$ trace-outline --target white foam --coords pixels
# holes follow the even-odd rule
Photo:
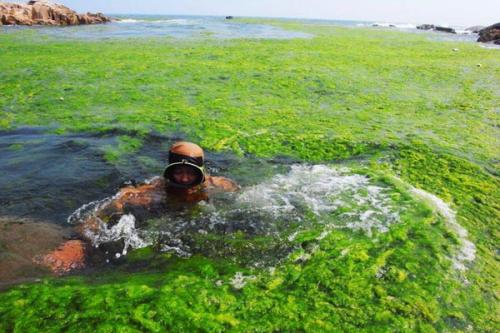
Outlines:
[[[389,27],[401,29],[416,29],[416,25],[408,23],[393,23],[381,22],[377,22],[370,25],[373,25],[371,26],[385,27]]]
[[[183,25],[187,25],[196,23],[196,21],[194,20],[182,19],[168,19],[154,20],[136,19],[126,18],[124,19],[120,19],[115,22],[120,23],[128,24],[133,23],[147,23],[162,24]]]
[[[130,24],[131,23],[147,23],[162,24],[183,25],[185,25],[194,24],[198,22],[195,20],[181,19],[177,19],[155,20],[135,19],[129,18],[123,18],[125,19],[120,19],[115,21],[115,22],[120,23]]]
[[[134,23],[143,22],[143,20],[129,19],[118,19],[120,20],[116,20],[115,22],[120,23]]]
[[[476,252],[476,247],[468,238],[468,231],[456,222],[456,212],[450,208],[451,207],[441,199],[436,196],[421,189],[411,188],[411,192],[415,195],[425,200],[431,204],[442,217],[444,217],[448,227],[455,232],[459,239],[461,245],[458,252],[452,256],[453,265],[457,270],[464,271],[466,270],[466,263],[474,261]]]
[[[158,20],[153,22],[160,23],[166,23],[180,25],[186,25],[194,23],[192,20],[182,19],[172,19],[168,20]]]
[[[345,222],[344,226],[352,229],[363,230],[370,234],[374,230],[385,232],[390,225],[399,221],[398,209],[391,205],[391,201],[387,193],[388,189],[370,184],[370,178],[357,174],[350,174],[346,168],[335,168],[324,165],[293,165],[288,174],[275,176],[271,180],[243,190],[236,200],[240,207],[250,207],[261,212],[266,212],[276,219],[294,215],[302,221],[304,212],[309,211],[318,217],[322,217],[341,208],[348,207],[350,211],[341,215]]]

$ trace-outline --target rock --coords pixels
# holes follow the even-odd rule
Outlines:
[[[500,23],[496,23],[483,29],[479,31],[479,37],[477,41],[480,42],[492,42],[497,45],[500,45]]]
[[[423,24],[418,26],[417,25],[417,29],[422,30],[431,30],[450,33],[456,34],[456,31],[452,28],[440,26],[438,26],[431,24]]]
[[[93,24],[110,22],[110,19],[101,13],[94,14],[90,13],[83,14],[79,14],[65,6],[45,1],[29,1],[26,5],[0,2],[0,22],[4,25],[31,25],[35,24],[46,25],[66,25]]]
[[[226,16],[225,18],[228,20],[233,19],[235,18],[232,16]]]
[[[417,29],[422,30],[434,30],[435,28],[435,26],[431,24],[424,24],[417,26]]]
[[[465,31],[469,31],[473,33],[480,33],[478,32],[486,27],[483,26],[471,26],[473,27],[469,27],[465,29]]]
[[[456,34],[456,33],[455,29],[449,27],[435,26],[434,30],[437,31],[449,33]]]

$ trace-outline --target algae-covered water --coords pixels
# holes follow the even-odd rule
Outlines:
[[[432,34],[357,26],[360,22],[333,22],[315,21],[136,16],[105,26],[58,28],[2,28],[0,35],[0,264],[0,331],[155,331],[208,331],[443,332],[493,332],[498,330],[498,224],[499,218],[498,139],[500,63],[497,49],[485,49],[460,37],[439,41]],[[151,214],[131,213],[86,234],[92,247],[87,268],[65,277],[54,277],[33,263],[32,258],[77,235],[78,225],[123,185],[145,182],[162,173],[170,144],[181,139],[197,142],[206,150],[209,173],[234,179],[242,188],[237,192],[218,194],[206,202]]]

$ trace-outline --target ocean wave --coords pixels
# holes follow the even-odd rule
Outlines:
[[[143,20],[129,19],[119,19],[115,21],[118,23],[136,23],[141,21]]]
[[[183,25],[187,25],[197,23],[193,20],[183,19],[159,19],[161,20],[135,19],[128,18],[124,19],[120,19],[115,22],[120,23],[128,24],[133,23],[149,23],[164,24]]]
[[[377,22],[370,24],[370,26],[387,27],[402,29],[416,29],[416,25],[408,23],[394,23],[380,22]]]
[[[471,31],[459,29],[455,29],[455,31],[457,34],[464,35],[470,35],[474,33]]]

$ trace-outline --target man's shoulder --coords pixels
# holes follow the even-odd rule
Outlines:
[[[120,189],[120,194],[130,193],[137,194],[153,192],[164,189],[165,184],[164,179],[160,177],[155,177],[151,179],[140,185],[128,186]]]
[[[207,183],[209,187],[211,187],[219,189],[223,191],[232,192],[237,191],[240,187],[232,180],[224,177],[214,176],[208,176],[206,180]]]

